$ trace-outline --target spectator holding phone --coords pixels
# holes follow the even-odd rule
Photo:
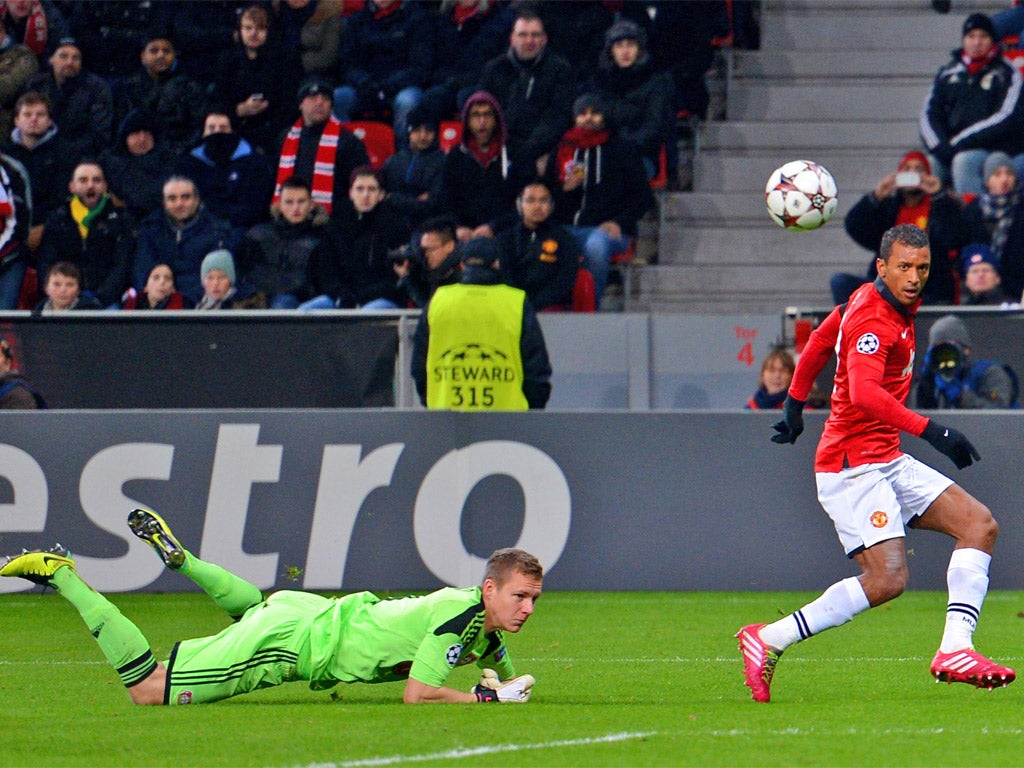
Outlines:
[[[923,292],[925,304],[952,304],[957,296],[953,272],[960,251],[969,241],[959,202],[946,193],[940,180],[934,175],[928,158],[920,151],[911,151],[904,156],[896,170],[879,180],[874,190],[864,195],[848,212],[845,221],[846,231],[855,242],[872,252],[873,256],[865,274],[860,276],[843,273],[834,274],[829,282],[835,304],[843,304],[858,286],[876,278],[876,257],[883,233],[896,224],[911,223],[928,232],[932,252],[931,273]]]
[[[291,97],[303,76],[297,54],[282,50],[271,35],[269,13],[263,6],[251,5],[240,15],[235,46],[220,55],[214,87],[214,102],[223,104],[229,110],[236,132],[260,152],[271,155],[277,151],[279,139],[293,108]]]

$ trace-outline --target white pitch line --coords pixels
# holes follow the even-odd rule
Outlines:
[[[536,663],[585,664],[697,664],[720,663],[735,664],[741,661],[738,652],[735,656],[721,657],[688,657],[650,658],[619,658],[597,657],[588,658],[572,657],[531,657],[515,656],[516,663]],[[786,656],[787,667],[791,662],[800,663],[842,663],[865,662],[917,663],[928,660],[925,656],[905,657],[792,657]]]
[[[641,739],[656,735],[656,732],[625,732],[609,734],[602,736],[527,744],[488,745],[468,748],[463,747],[436,753],[413,755],[397,755],[348,761],[337,763],[314,763],[304,768],[360,768],[366,766],[386,766],[407,763],[458,759],[529,750],[593,745]]]
[[[698,657],[642,658],[604,658],[552,657],[516,657],[516,662],[602,665],[643,664],[737,664],[740,660],[738,656],[724,657]],[[928,660],[924,657],[865,657],[859,656],[842,658],[828,657],[787,657],[787,667],[794,663],[827,664],[844,664],[862,662],[901,663],[921,663]],[[105,665],[107,661],[95,660],[77,660],[32,659],[10,660],[0,659],[0,666],[21,666],[25,665],[42,666]]]

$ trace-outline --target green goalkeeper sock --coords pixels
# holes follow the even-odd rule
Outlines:
[[[115,669],[125,687],[131,687],[139,683],[151,674],[157,666],[148,642],[139,629],[129,620],[105,597],[88,586],[70,566],[57,569],[50,579],[52,586],[78,610],[107,660]]]
[[[212,598],[216,605],[226,612],[234,619],[238,619],[252,606],[262,602],[263,598],[262,592],[257,587],[238,576],[215,564],[203,561],[186,550],[186,565],[178,571],[186,576],[198,585]]]

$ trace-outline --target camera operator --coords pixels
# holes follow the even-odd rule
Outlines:
[[[460,254],[456,237],[456,222],[450,217],[440,216],[425,220],[418,230],[418,249],[409,244],[389,253],[395,273],[399,278],[399,287],[404,289],[416,307],[424,308],[438,286],[459,283],[461,269]]]
[[[1017,406],[1018,386],[1017,376],[1010,366],[995,360],[984,359],[974,360],[971,355],[971,338],[962,320],[951,313],[936,320],[929,332],[929,347],[926,353],[917,388],[917,407],[922,408],[959,409],[1012,408]]]

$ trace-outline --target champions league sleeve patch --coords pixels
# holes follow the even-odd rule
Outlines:
[[[463,644],[454,644],[447,649],[446,654],[446,661],[451,668],[455,668],[463,649]]]
[[[873,354],[877,352],[880,346],[878,338],[874,333],[868,332],[860,336],[856,343],[856,347],[857,351],[863,354]]]

